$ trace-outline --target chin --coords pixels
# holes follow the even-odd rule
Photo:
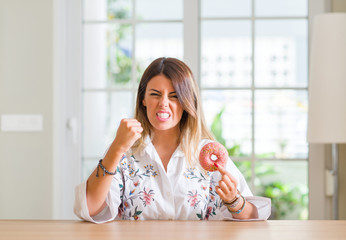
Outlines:
[[[171,130],[177,127],[177,125],[167,124],[163,123],[163,124],[161,123],[159,124],[152,124],[152,125],[155,130],[162,131]]]
[[[175,127],[169,126],[154,126],[153,125],[154,129],[161,131],[169,130]]]

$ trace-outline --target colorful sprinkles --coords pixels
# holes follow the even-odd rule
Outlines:
[[[205,170],[210,171],[216,171],[217,169],[214,164],[215,163],[223,167],[225,166],[228,158],[228,153],[225,147],[221,144],[217,142],[213,142],[206,144],[201,150],[199,156],[199,160],[201,165]],[[215,160],[213,160],[212,157],[214,155],[218,158]]]

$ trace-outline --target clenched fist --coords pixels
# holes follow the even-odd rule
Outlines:
[[[117,148],[119,152],[124,153],[129,150],[132,146],[141,136],[143,129],[140,122],[135,119],[122,119],[115,138],[112,144],[112,147]]]

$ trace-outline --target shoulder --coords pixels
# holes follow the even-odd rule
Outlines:
[[[204,146],[209,143],[212,142],[216,142],[214,140],[208,139],[201,139],[198,145],[198,150],[200,151],[203,147]]]

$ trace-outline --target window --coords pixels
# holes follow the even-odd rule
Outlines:
[[[83,145],[82,149],[83,179],[87,178],[95,167],[97,161],[111,143],[115,136],[117,127],[122,118],[133,116],[133,111],[135,107],[135,99],[139,80],[145,68],[155,59],[162,56],[170,56],[183,59],[183,1],[155,0],[142,0],[138,1],[124,0],[110,0],[104,1],[84,0],[83,11],[83,90],[83,117],[82,121]]]
[[[86,179],[95,167],[99,159],[114,138],[120,119],[132,116],[134,107],[138,82],[143,71],[150,62],[158,57],[168,56],[186,60],[187,39],[199,39],[198,45],[199,53],[189,58],[193,66],[198,66],[196,74],[201,89],[203,104],[208,125],[212,130],[218,141],[227,147],[231,156],[247,179],[254,193],[273,198],[273,219],[307,219],[307,207],[308,145],[306,141],[307,110],[308,22],[307,0],[196,0],[192,1],[146,0],[83,0],[83,51],[82,120],[82,178]],[[198,31],[183,31],[190,20],[198,22]],[[199,19],[188,18],[187,3],[190,9],[199,9]]]
[[[307,115],[307,95],[308,17],[307,1],[246,0],[242,1],[230,0],[201,0],[201,16],[200,20],[201,30],[201,75],[200,82],[207,121],[219,141],[226,145],[233,160],[242,171],[256,194],[272,198],[273,207],[272,218],[277,219],[307,219],[308,193],[307,181],[308,165],[308,145],[306,141]]]

